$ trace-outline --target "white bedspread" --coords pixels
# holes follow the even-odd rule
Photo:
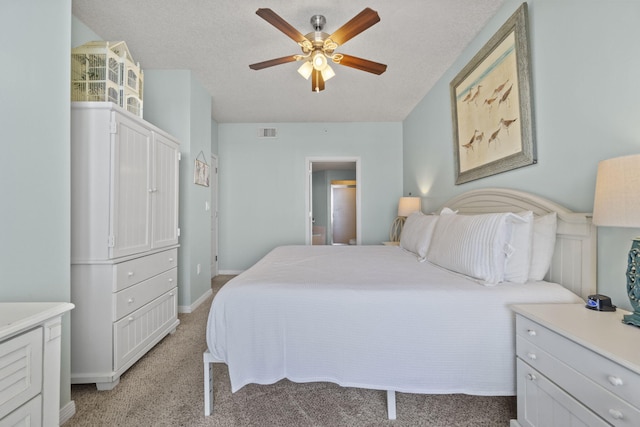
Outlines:
[[[462,393],[480,395],[515,395],[515,357],[514,316],[508,306],[515,303],[535,303],[550,302],[567,303],[584,302],[579,297],[557,284],[542,282],[519,284],[505,283],[489,287],[432,265],[418,262],[415,256],[397,247],[382,246],[287,246],[276,248],[252,267],[223,286],[212,302],[207,328],[207,344],[212,355],[228,365],[233,392],[250,383],[269,384],[287,378],[296,382],[328,381],[345,386],[428,394]]]

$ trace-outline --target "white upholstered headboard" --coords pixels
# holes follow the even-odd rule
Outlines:
[[[501,212],[517,212],[529,210],[533,211],[534,215],[542,215],[553,212],[557,212],[558,224],[555,250],[550,269],[545,279],[552,282],[560,283],[566,288],[586,299],[588,295],[596,293],[596,252],[597,234],[589,213],[577,213],[541,197],[521,191],[496,188],[488,188],[469,191],[447,201],[443,206],[456,210],[463,214],[475,214]]]

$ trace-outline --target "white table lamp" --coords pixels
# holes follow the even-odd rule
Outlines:
[[[400,239],[401,232],[407,217],[413,213],[421,210],[421,201],[420,197],[401,197],[398,204],[398,211],[397,216],[392,224],[390,232],[390,241],[394,242],[398,242]]]
[[[593,223],[598,226],[640,228],[640,155],[630,155],[601,161],[598,166],[593,215]],[[640,237],[636,237],[632,242],[628,257],[627,278],[627,293],[634,311],[633,314],[623,316],[624,323],[640,326]]]

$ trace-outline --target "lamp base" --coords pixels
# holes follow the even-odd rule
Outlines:
[[[400,240],[402,229],[406,220],[406,217],[402,216],[397,216],[392,224],[389,236],[389,240],[392,242],[399,242]]]
[[[631,248],[628,255],[627,280],[627,292],[633,312],[633,314],[623,316],[623,323],[640,326],[640,237],[633,239]]]
[[[628,315],[624,315],[622,321],[623,323],[640,327],[640,313],[636,312],[633,313]]]

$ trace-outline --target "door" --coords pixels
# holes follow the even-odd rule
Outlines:
[[[211,207],[210,211],[211,217],[211,278],[217,276],[218,272],[218,209],[218,162],[217,157],[212,155],[211,158],[211,167],[212,171],[210,179],[211,191]]]
[[[331,240],[332,244],[355,244],[357,235],[356,230],[356,185],[332,184],[331,185],[331,227],[332,233]]]

